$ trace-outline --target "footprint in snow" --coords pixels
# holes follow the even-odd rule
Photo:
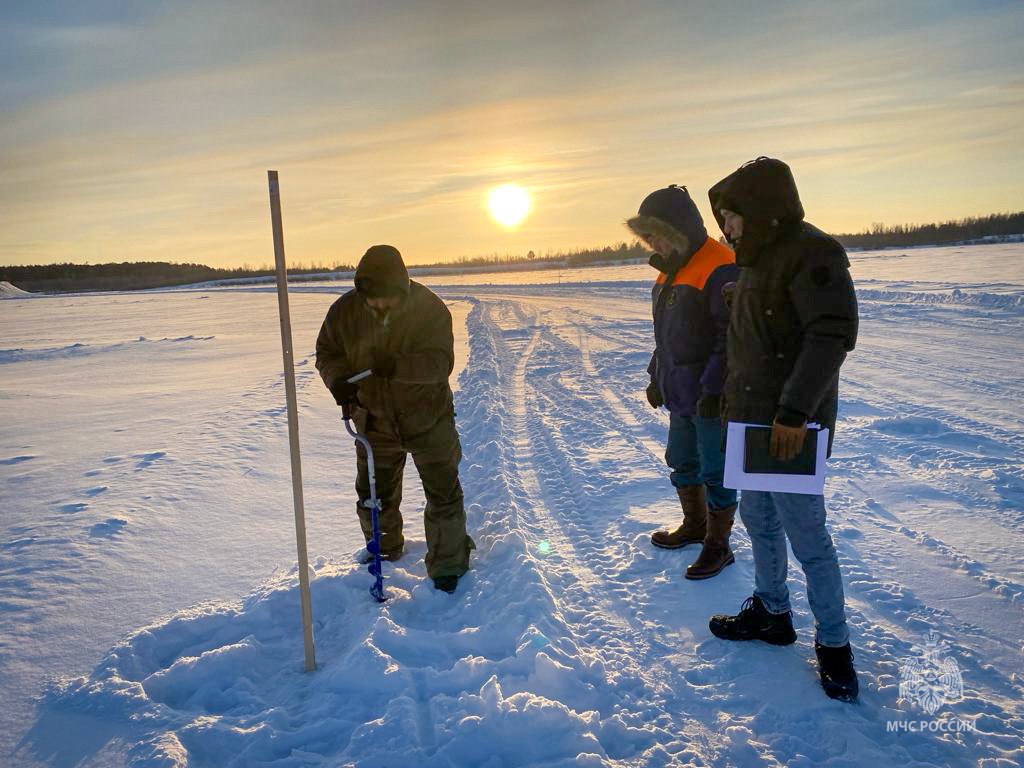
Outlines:
[[[58,509],[62,512],[70,514],[83,511],[88,508],[88,504],[81,502],[75,502],[71,503],[67,503],[59,506]]]
[[[84,491],[84,495],[91,498],[95,497],[107,491],[109,486],[97,486]]]
[[[138,460],[135,467],[136,471],[148,468],[150,466],[157,461],[167,456],[166,451],[155,451],[153,452],[133,455],[133,458]]]
[[[15,465],[38,458],[34,455],[20,455],[0,460],[0,465]]]
[[[105,538],[114,538],[121,533],[128,523],[125,519],[111,518],[103,522],[97,523],[90,528],[89,533],[90,537]]]
[[[843,528],[837,531],[837,535],[845,539],[855,540],[863,538],[863,533],[859,529],[853,528]]]

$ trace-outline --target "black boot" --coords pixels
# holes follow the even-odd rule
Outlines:
[[[788,645],[795,642],[796,636],[792,623],[792,615],[790,611],[779,614],[770,613],[757,596],[753,596],[744,602],[739,613],[735,616],[723,615],[715,615],[710,619],[709,628],[714,635],[722,639],[738,641],[749,640],[762,640],[773,645]]]
[[[435,578],[433,582],[435,589],[451,594],[455,592],[459,581],[459,577],[455,575],[448,575]]]
[[[831,698],[846,702],[851,702],[856,700],[859,690],[859,685],[857,675],[853,665],[854,656],[849,643],[841,647],[825,646],[815,642],[815,650],[819,665],[819,673],[822,685],[827,695]]]

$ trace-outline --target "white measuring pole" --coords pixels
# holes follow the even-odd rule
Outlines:
[[[276,262],[276,274],[286,393],[296,535],[297,544],[301,607],[306,671],[314,671],[316,666],[312,626],[312,611],[309,582],[307,549],[299,442],[298,418],[293,349],[290,318],[279,186],[277,171],[269,170],[268,175],[274,246]]]

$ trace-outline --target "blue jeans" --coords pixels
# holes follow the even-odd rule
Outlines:
[[[704,484],[707,488],[708,505],[714,509],[722,509],[736,504],[737,494],[735,490],[724,488],[722,484],[724,469],[724,455],[722,449],[722,424],[718,417],[702,417],[697,415],[686,417],[671,414],[668,441],[665,457],[667,465],[672,468],[671,481],[676,488]]]
[[[793,553],[800,562],[806,577],[808,600],[815,619],[816,639],[821,645],[840,647],[850,641],[844,607],[844,593],[835,547],[825,524],[826,511],[823,496],[773,492],[743,491],[739,510],[740,516],[750,536],[755,567],[755,594],[771,613],[783,613],[791,609],[786,579],[788,567],[786,541],[788,537]]]

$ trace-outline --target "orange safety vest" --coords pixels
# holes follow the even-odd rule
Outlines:
[[[692,256],[686,265],[678,271],[672,285],[676,286],[685,284],[692,286],[698,290],[703,290],[706,283],[712,273],[721,266],[735,263],[735,253],[727,246],[709,237],[705,242]],[[664,273],[660,273],[657,279],[657,284],[662,284],[666,282],[668,276]]]

